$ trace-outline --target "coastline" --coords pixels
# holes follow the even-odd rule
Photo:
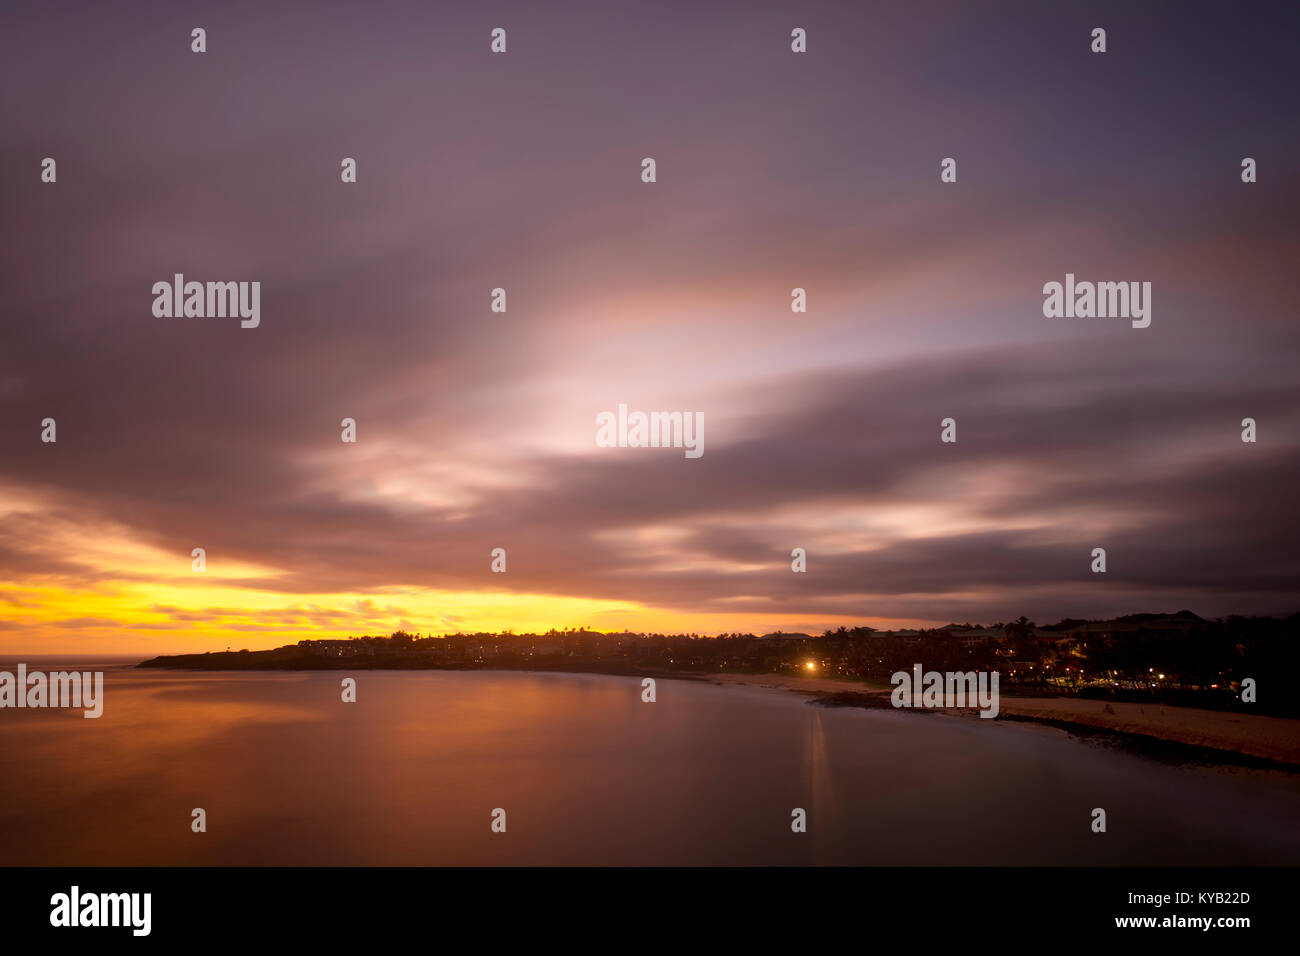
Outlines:
[[[1105,738],[1157,756],[1192,762],[1235,764],[1300,773],[1300,721],[1274,717],[1170,706],[1066,697],[1022,697],[1003,695],[1000,699],[998,720],[1035,723],[1056,727],[1079,736]],[[856,681],[811,677],[787,677],[779,675],[721,674],[702,678],[720,686],[751,686],[804,694],[827,706],[852,706],[873,709],[894,709],[889,701],[891,689]],[[970,718],[978,712],[968,708],[910,712]]]
[[[1245,766],[1300,774],[1300,720],[1204,709],[1070,697],[1023,697],[1001,695],[998,720],[1036,723],[1176,762]],[[889,685],[829,677],[757,673],[678,671],[652,667],[630,669],[625,662],[588,662],[588,666],[574,667],[572,661],[557,661],[555,666],[503,667],[456,665],[433,667],[412,661],[338,660],[295,657],[258,658],[251,654],[225,654],[158,657],[135,665],[142,668],[221,671],[275,670],[426,670],[457,671],[510,670],[525,673],[566,673],[698,681],[720,686],[739,686],[803,695],[819,706],[891,709]],[[931,710],[904,710],[909,713],[979,720],[974,709],[939,708]]]

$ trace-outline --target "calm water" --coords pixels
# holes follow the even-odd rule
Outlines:
[[[358,703],[340,703],[340,673],[200,673],[141,671],[119,667],[107,671],[104,717],[86,721],[79,711],[0,710],[0,865],[283,864],[1143,864],[1300,863],[1300,782],[1282,775],[1174,767],[1079,741],[1048,728],[892,712],[818,709],[792,693],[660,680],[657,704],[643,704],[636,679],[586,675],[357,671]],[[490,833],[490,813],[497,806],[507,810],[508,833]],[[1090,810],[1107,809],[1109,833],[1090,833]],[[808,809],[809,832],[789,832],[793,807]],[[189,831],[193,807],[207,809],[208,833]],[[29,657],[33,670],[52,666]]]

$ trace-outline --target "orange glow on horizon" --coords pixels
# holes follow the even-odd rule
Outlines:
[[[15,575],[0,581],[0,654],[165,654],[280,647],[306,639],[386,635],[398,630],[424,634],[479,632],[543,633],[552,629],[580,627],[599,631],[677,634],[765,633],[777,631],[817,634],[840,626],[907,627],[938,626],[945,622],[753,610],[762,598],[723,598],[720,605],[743,600],[751,609],[685,610],[625,601],[548,593],[507,592],[496,587],[479,590],[449,590],[404,586],[358,591],[304,593],[274,588],[282,569],[209,557],[205,573],[194,573],[189,552],[177,554],[138,539],[129,529],[112,523],[76,521],[62,516],[39,496],[0,488],[0,517],[43,512],[49,516],[33,554],[75,568],[58,574]],[[673,529],[649,530],[636,540],[645,551],[663,547],[663,567],[683,559],[671,549],[679,536]]]
[[[553,628],[582,627],[605,632],[690,633],[711,636],[723,633],[765,633],[776,630],[816,634],[841,625],[930,626],[868,618],[852,619],[820,615],[690,612],[619,602],[558,595],[395,588],[377,592],[294,594],[249,589],[231,581],[144,583],[124,580],[80,588],[0,582],[0,598],[6,603],[5,628],[0,631],[0,652],[8,654],[162,654],[273,648],[308,639],[388,634],[399,629],[417,633],[492,632],[543,633]]]

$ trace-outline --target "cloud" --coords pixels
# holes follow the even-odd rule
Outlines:
[[[553,12],[519,11],[508,58],[487,57],[475,16],[402,7],[403,32],[343,7],[321,12],[305,45],[297,24],[252,10],[211,29],[240,65],[214,71],[139,9],[87,14],[74,34],[39,9],[12,19],[0,101],[14,107],[0,152],[6,216],[5,324],[0,357],[0,583],[30,587],[166,586],[152,609],[178,626],[362,628],[395,619],[473,626],[471,613],[429,613],[391,594],[567,595],[690,612],[939,618],[1122,612],[1176,604],[1206,613],[1295,610],[1296,450],[1296,223],[1300,188],[1277,159],[1296,154],[1286,85],[1275,82],[1293,31],[1143,10],[1116,14],[1114,31],[1145,40],[1144,86],[1134,100],[1135,63],[1118,54],[1098,77],[1038,38],[1077,28],[1051,9],[1010,12],[953,3],[927,19],[899,13],[808,10],[814,57],[784,54],[788,23],[750,4],[691,13],[688,30],[652,12],[586,10],[580,38]],[[704,458],[593,446],[593,415],[626,400],[635,407],[702,410],[708,425]],[[1065,275],[1153,281],[1153,326],[1043,319],[1040,286]],[[151,316],[151,284],[179,272],[199,280],[261,280],[263,325]],[[184,604],[192,547],[208,550],[209,579],[279,605],[241,611],[226,593]],[[1243,149],[1260,154],[1261,182],[1246,188],[1235,173]],[[59,156],[58,186],[38,182],[33,157]],[[660,159],[660,182],[644,188],[635,175],[644,154]],[[337,181],[342,156],[359,159],[356,188]],[[958,158],[958,183],[938,184],[938,160]],[[809,548],[809,574],[789,572],[791,547]],[[488,572],[491,548],[508,548],[509,574]],[[938,442],[939,419],[958,419],[958,444]],[[808,288],[810,312],[789,313],[792,287]],[[1086,571],[1095,546],[1109,552],[1105,577]],[[358,445],[338,441],[341,418],[358,420]],[[1238,440],[1244,416],[1261,423],[1257,445]],[[509,289],[508,313],[487,311],[494,287]],[[38,441],[44,417],[58,419],[58,443]],[[370,593],[353,608],[321,597]]]

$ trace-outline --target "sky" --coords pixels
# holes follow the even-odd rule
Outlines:
[[[308,637],[564,627],[710,633],[1097,617],[1186,608],[1206,616],[1300,611],[1297,344],[1299,6],[1288,3],[653,3],[6,4],[0,15],[0,290],[0,651],[145,653],[274,647]],[[1151,323],[1043,316],[1043,286],[1070,273],[1082,280],[1151,282]],[[198,281],[260,281],[261,322],[154,316],[152,286],[179,273]],[[597,446],[595,416],[618,408],[701,413],[706,451]],[[1242,157],[1257,160],[1258,182],[1241,182]],[[792,28],[807,30],[807,53],[790,51]],[[490,571],[492,548],[507,550],[507,573]],[[507,30],[507,52],[490,52],[492,28]],[[357,160],[357,182],[340,182],[342,158]],[[939,441],[943,418],[956,419],[957,442]],[[57,160],[57,182],[41,182],[42,158]],[[207,53],[190,52],[196,26],[207,30]],[[1096,26],[1107,29],[1107,52],[1089,50]],[[342,418],[356,420],[357,442],[340,441]],[[791,312],[793,288],[806,289],[807,313]],[[957,182],[939,181],[945,157],[956,159]],[[656,182],[641,182],[642,158],[656,159]],[[1244,417],[1257,420],[1258,441],[1241,441]],[[507,289],[507,312],[489,309],[496,287]],[[807,573],[790,569],[795,547],[807,550]],[[41,441],[44,418],[56,419],[57,442]],[[1096,547],[1106,549],[1107,573],[1091,572]]]

